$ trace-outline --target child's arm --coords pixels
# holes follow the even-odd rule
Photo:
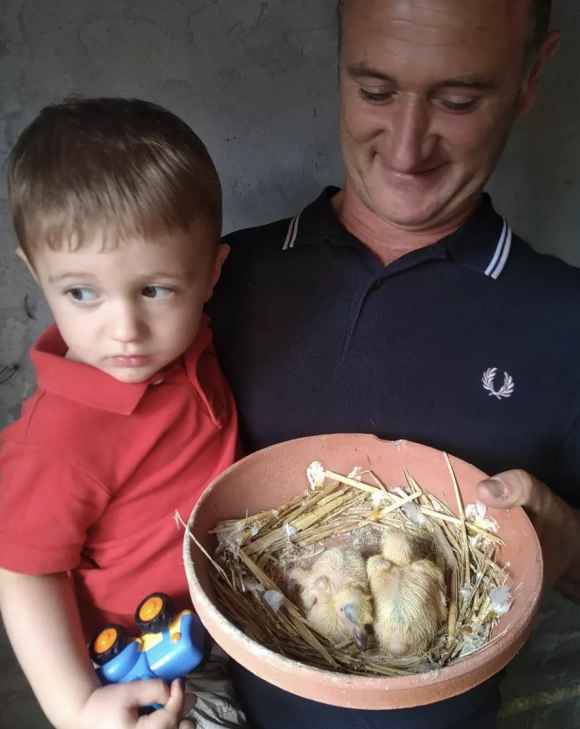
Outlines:
[[[41,576],[24,575],[0,569],[0,609],[12,646],[38,700],[49,721],[58,729],[95,729],[103,727],[110,729],[174,729],[178,728],[184,694],[178,681],[170,689],[162,680],[152,680],[101,687],[92,666],[84,639],[72,586],[66,573]],[[138,718],[137,707],[154,703],[164,704],[164,708],[149,716]]]

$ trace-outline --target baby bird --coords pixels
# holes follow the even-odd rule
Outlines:
[[[387,531],[383,539],[382,555],[371,557],[366,564],[367,573],[374,602],[375,615],[374,630],[376,638],[383,649],[397,656],[423,653],[430,647],[447,616],[445,579],[441,571],[429,557],[433,554],[433,546],[430,540],[408,534],[399,529]]]
[[[397,528],[392,528],[383,533],[381,549],[383,558],[400,567],[407,566],[419,560],[434,560],[434,546],[432,538],[428,534],[413,533],[407,532]]]
[[[300,584],[307,619],[313,627],[335,645],[352,637],[360,651],[366,650],[368,635],[365,626],[372,622],[372,610],[364,559],[358,550],[350,547],[339,547],[327,551],[320,556],[309,569],[296,568],[291,571],[290,577]]]

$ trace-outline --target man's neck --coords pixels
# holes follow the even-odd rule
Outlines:
[[[362,202],[348,182],[344,188],[331,199],[332,208],[343,226],[358,239],[386,266],[407,253],[433,244],[457,230],[470,215],[472,210],[465,210],[443,223],[420,230],[409,231],[400,229],[382,219]]]

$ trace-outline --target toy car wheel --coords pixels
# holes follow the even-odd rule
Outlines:
[[[167,626],[174,616],[174,608],[169,597],[163,593],[155,593],[150,595],[142,601],[138,607],[135,616],[135,621],[140,630],[144,633],[155,633],[160,631]]]
[[[127,634],[122,626],[115,624],[109,624],[100,631],[91,642],[89,650],[90,656],[94,663],[101,667],[121,652],[125,648],[129,641]]]

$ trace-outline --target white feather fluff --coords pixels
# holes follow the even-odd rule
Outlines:
[[[512,588],[508,585],[504,585],[491,591],[489,597],[491,604],[491,608],[496,615],[500,616],[505,614],[510,610],[513,600]]]
[[[281,592],[274,590],[267,590],[263,595],[263,599],[274,612],[278,612],[283,602],[284,598],[283,594]]]
[[[314,461],[308,466],[306,471],[308,480],[310,484],[312,491],[324,485],[325,474],[325,470],[320,461]]]
[[[416,504],[410,502],[403,505],[401,509],[414,524],[418,526],[423,526],[427,523],[423,514]]]

